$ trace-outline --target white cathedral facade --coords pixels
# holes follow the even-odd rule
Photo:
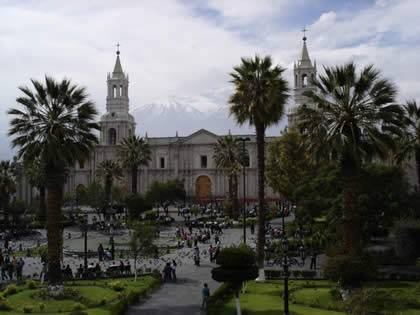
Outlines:
[[[155,181],[163,182],[176,178],[182,180],[188,198],[197,200],[224,199],[228,194],[228,180],[224,170],[216,168],[213,158],[215,144],[221,135],[217,135],[209,131],[202,129],[188,136],[162,137],[146,137],[152,151],[151,161],[148,166],[141,168],[138,173],[138,192],[142,194],[146,193],[150,185]],[[70,171],[65,187],[65,193],[75,197],[77,189],[87,186],[96,179],[95,174],[98,165],[106,159],[117,160],[117,153],[119,144],[124,138],[135,134],[136,123],[133,116],[129,112],[129,78],[123,71],[118,50],[113,73],[108,73],[107,82],[106,113],[100,117],[100,130],[99,143],[92,152],[89,160],[77,163]],[[310,80],[316,76],[316,63],[311,63],[306,43],[306,37],[304,37],[301,58],[294,66],[294,103],[288,113],[288,126],[294,125],[296,118],[297,107],[307,104],[306,97],[302,94],[306,90],[312,88]],[[257,151],[255,135],[239,135],[236,137],[249,137],[250,141],[246,142],[246,148],[249,152],[250,162],[246,170],[245,192],[247,201],[257,201]],[[37,193],[24,178],[17,192],[17,198],[30,201]],[[123,180],[115,184],[126,188],[130,191],[131,176],[128,171]],[[265,190],[267,200],[274,200],[280,197],[267,186]],[[239,198],[243,199],[243,177],[239,181]],[[266,143],[273,141],[276,137],[266,137]]]

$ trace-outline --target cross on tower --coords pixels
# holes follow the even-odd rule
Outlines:
[[[302,30],[302,31],[304,35],[303,39],[305,42],[307,38],[306,37],[306,32],[308,31],[305,26]]]
[[[120,53],[119,48],[120,44],[118,42],[116,46],[117,46],[117,55],[121,54]]]

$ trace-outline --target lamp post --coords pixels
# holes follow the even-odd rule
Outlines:
[[[87,240],[88,222],[88,216],[89,215],[85,214],[83,224],[82,224],[84,232],[84,269],[85,275],[87,278],[88,270],[88,266],[87,247]]]
[[[281,244],[283,252],[282,263],[284,275],[284,315],[289,315],[289,304],[288,300],[289,296],[288,287],[289,269],[292,265],[303,266],[304,262],[304,256],[305,254],[303,246],[300,247],[300,255],[302,260],[301,264],[296,258],[288,256],[288,244],[289,246],[288,240],[285,229],[285,223],[284,218],[285,214],[285,210],[286,209],[282,208],[282,226],[284,237]]]
[[[246,244],[246,162],[247,156],[245,146],[245,142],[252,140],[248,137],[244,138],[243,137],[238,139],[243,142],[242,143],[242,156],[243,176],[243,232],[244,244]]]

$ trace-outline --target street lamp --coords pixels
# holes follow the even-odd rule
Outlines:
[[[282,219],[283,239],[281,243],[283,254],[282,260],[282,264],[284,275],[284,314],[289,315],[289,305],[288,301],[289,295],[288,289],[289,269],[292,265],[296,265],[302,267],[304,264],[304,258],[305,252],[303,246],[299,247],[302,264],[295,258],[288,255],[289,244],[285,229],[285,223],[284,218],[285,214],[285,210],[286,209],[282,208]]]
[[[246,244],[246,166],[247,156],[245,146],[245,142],[252,140],[248,137],[244,138],[243,137],[238,139],[243,142],[242,143],[242,151],[243,149],[242,156],[243,176],[243,232],[244,244]]]
[[[84,218],[82,225],[83,230],[84,234],[84,271],[86,278],[88,274],[88,263],[87,244],[87,240],[88,222],[88,215],[86,214],[85,213]]]

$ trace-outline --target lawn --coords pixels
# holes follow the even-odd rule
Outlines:
[[[122,314],[125,309],[130,305],[137,303],[149,293],[153,289],[159,285],[161,281],[151,276],[139,277],[136,283],[132,278],[93,281],[91,280],[70,282],[65,283],[65,296],[59,299],[53,299],[46,296],[46,286],[41,286],[39,283],[32,281],[30,285],[9,286],[9,288],[0,293],[0,315],[11,315],[28,313],[39,314],[70,314],[71,312],[78,311],[84,312],[89,315],[101,315]],[[6,293],[10,291],[10,286],[13,289],[11,294]]]
[[[334,287],[333,283],[326,281],[317,281],[291,280],[289,284],[290,295],[289,296],[289,310],[290,314],[298,315],[345,314],[344,309],[344,303],[335,299],[331,293],[331,289]],[[419,310],[420,300],[420,285],[415,282],[391,281],[380,281],[365,284],[365,288],[370,289],[374,288],[375,292],[379,292],[378,296],[385,297],[385,302],[382,300],[378,306],[381,311],[386,311],[390,310],[402,315],[409,315],[420,314]],[[283,291],[283,281],[268,281],[264,283],[257,283],[253,281],[248,282],[246,293],[240,295],[240,302],[243,313],[250,315],[267,315],[282,314],[284,310]],[[234,296],[229,296],[223,303],[210,306],[208,315],[229,315],[236,314],[236,308]],[[364,300],[359,303],[366,303]]]

